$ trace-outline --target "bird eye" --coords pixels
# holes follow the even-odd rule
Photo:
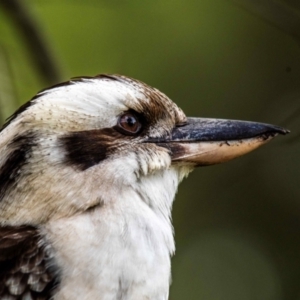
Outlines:
[[[138,118],[134,113],[130,112],[126,112],[126,113],[120,116],[118,122],[118,129],[123,133],[129,135],[133,135],[137,134],[140,130],[142,126],[141,123]]]

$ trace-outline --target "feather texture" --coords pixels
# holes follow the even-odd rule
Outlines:
[[[10,226],[0,227],[0,299],[39,299],[39,300],[51,298],[59,281],[57,273],[46,245],[39,233],[38,229],[32,226],[25,226],[14,227]]]

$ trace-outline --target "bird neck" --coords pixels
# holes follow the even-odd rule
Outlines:
[[[133,185],[122,190],[117,199],[106,199],[105,204],[89,210],[82,214],[67,218],[49,222],[45,229],[46,235],[52,246],[57,263],[61,270],[61,287],[56,299],[99,299],[99,295],[108,299],[167,299],[168,295],[170,275],[170,257],[175,250],[172,226],[170,219],[172,203],[181,177],[176,169],[170,169],[166,171],[141,178]]]

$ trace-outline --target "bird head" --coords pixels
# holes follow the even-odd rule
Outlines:
[[[286,130],[276,126],[265,124],[239,121],[197,118],[187,118],[181,109],[164,94],[140,81],[117,75],[100,75],[95,77],[81,77],[42,91],[18,110],[6,123],[0,133],[0,223],[9,225],[28,224],[40,224],[52,219],[65,217],[84,212],[99,205],[113,204],[119,196],[133,189],[138,190],[138,186],[145,185],[155,194],[156,181],[171,188],[173,197],[178,184],[194,167],[219,163],[229,160],[244,154],[265,143],[278,134],[286,134]]]

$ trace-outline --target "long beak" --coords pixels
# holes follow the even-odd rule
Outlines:
[[[174,163],[189,163],[198,166],[217,164],[227,161],[245,154],[255,149],[269,141],[279,134],[287,134],[289,131],[280,127],[272,125],[260,123],[243,121],[218,119],[196,118],[187,118],[187,123],[182,126],[174,128],[169,139],[158,141],[156,143],[169,149]]]

